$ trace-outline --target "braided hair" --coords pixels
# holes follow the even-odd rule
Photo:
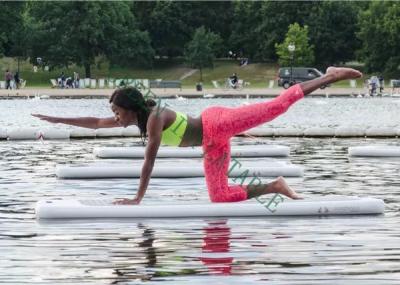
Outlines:
[[[141,139],[144,145],[147,135],[147,123],[150,112],[150,107],[156,106],[156,102],[151,99],[145,99],[142,94],[137,88],[133,87],[126,87],[115,90],[110,99],[109,102],[114,104],[124,109],[134,111],[137,115],[138,127],[139,127]]]

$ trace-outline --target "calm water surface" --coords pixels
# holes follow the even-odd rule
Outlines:
[[[399,139],[322,139],[286,138],[254,140],[235,138],[233,144],[271,143],[291,146],[291,156],[283,160],[305,167],[304,178],[287,179],[290,184],[307,198],[334,194],[345,195],[372,196],[383,199],[387,205],[385,215],[318,218],[280,218],[190,219],[94,220],[39,222],[35,220],[34,205],[39,199],[60,198],[108,198],[133,197],[138,183],[137,179],[97,180],[56,180],[54,166],[60,163],[90,163],[98,161],[92,154],[93,147],[138,145],[138,139],[117,139],[57,141],[0,142],[0,284],[206,284],[337,284],[400,284],[400,197],[400,159],[348,159],[347,147],[368,144],[387,144],[400,146]],[[204,202],[208,201],[204,178],[184,179],[153,179],[143,203]],[[105,103],[103,111],[85,107],[76,108],[78,100],[43,100],[32,106],[22,100],[0,101],[0,109],[4,110],[3,125],[11,126],[36,125],[29,118],[29,111],[46,111],[52,103],[65,115],[71,107],[73,114],[105,115],[108,110]],[[386,122],[390,116],[395,117],[395,110],[386,101],[387,112],[377,119]],[[11,119],[10,104],[17,104],[19,115]],[[315,120],[334,120],[324,116],[322,107],[321,113],[314,115]],[[286,124],[297,123],[293,119],[284,118]],[[343,99],[342,104],[347,109],[348,99]],[[367,123],[373,120],[368,116]],[[104,105],[100,101],[94,104]],[[344,116],[352,117],[345,112]]]

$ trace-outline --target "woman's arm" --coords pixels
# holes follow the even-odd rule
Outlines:
[[[156,157],[161,141],[162,134],[163,128],[163,121],[160,116],[152,114],[149,118],[148,125],[148,142],[145,153],[144,161],[141,174],[139,187],[135,199],[125,199],[115,202],[115,204],[139,204],[144,196],[148,186],[150,180]]]
[[[42,120],[52,123],[59,123],[82,127],[94,129],[102,128],[106,128],[119,127],[120,125],[115,121],[114,117],[103,118],[89,117],[67,118],[49,116],[38,114],[32,114],[32,116],[36,117]]]

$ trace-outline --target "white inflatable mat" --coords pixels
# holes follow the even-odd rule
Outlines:
[[[274,157],[289,156],[290,148],[286,146],[272,145],[248,145],[244,146],[231,146],[231,157]],[[144,147],[100,147],[94,149],[94,153],[97,157],[104,158],[143,158],[145,149]],[[197,158],[203,156],[203,151],[201,147],[165,147],[163,146],[158,150],[157,157],[162,158]]]
[[[45,200],[39,201],[36,206],[36,217],[39,219],[51,219],[100,218],[162,218],[215,217],[236,217],[259,216],[297,216],[306,215],[310,216],[343,215],[376,214],[383,214],[385,205],[382,200],[373,198],[345,197],[328,196],[313,199],[297,200],[290,200],[286,199],[271,208],[268,201],[262,204],[257,202],[251,201],[232,203],[183,204],[167,205],[163,204],[153,205],[113,205],[111,200],[57,200],[53,201]]]
[[[357,147],[349,147],[348,152],[349,155],[352,156],[375,157],[400,157],[400,147],[398,146],[359,146]]]
[[[92,179],[115,178],[139,178],[142,171],[142,165],[120,166],[112,165],[92,166],[85,166],[57,165],[56,170],[56,177],[64,179]],[[240,167],[234,167],[231,163],[229,175],[231,177],[237,177],[241,175],[249,177],[275,177],[279,176],[292,177],[299,177],[303,176],[303,170],[300,166],[277,162],[265,163],[266,167],[262,166],[257,167],[253,166],[249,167],[244,166]],[[170,165],[169,166],[165,165],[156,165],[153,169],[151,177],[166,178],[204,177],[204,170],[201,164],[194,165],[196,164],[181,166]]]

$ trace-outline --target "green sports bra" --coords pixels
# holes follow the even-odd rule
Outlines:
[[[165,145],[175,146],[179,146],[180,142],[181,144],[182,139],[187,127],[187,115],[179,112],[176,112],[176,118],[174,122],[166,129],[165,129],[162,133],[161,143]]]

